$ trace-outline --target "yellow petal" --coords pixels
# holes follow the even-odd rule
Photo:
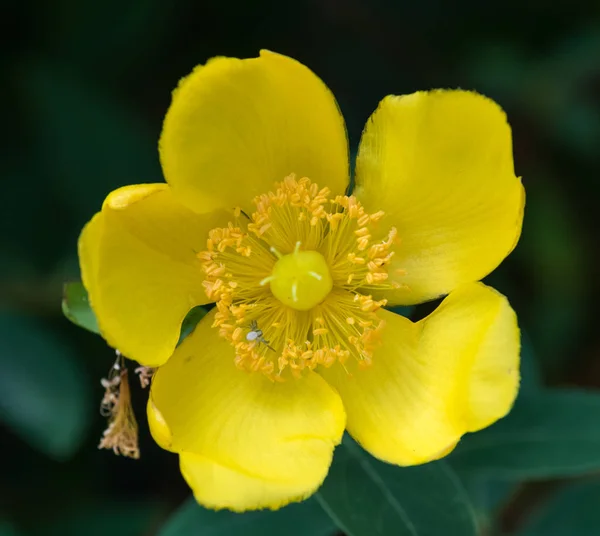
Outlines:
[[[265,508],[276,509],[289,503],[305,499],[315,491],[318,483],[313,490],[291,481],[289,482],[267,479],[259,475],[255,475],[234,467],[229,467],[197,454],[183,453],[180,456],[180,469],[186,481],[191,488],[197,502],[206,507],[216,509],[226,508],[238,512]]]
[[[160,447],[166,450],[172,450],[172,434],[163,416],[158,410],[149,396],[147,404],[147,417],[150,431],[153,438]]]
[[[182,320],[193,306],[209,302],[202,288],[203,272],[195,253],[205,248],[208,231],[213,227],[223,225],[227,220],[227,214],[218,212],[201,216],[192,212],[176,202],[166,184],[149,184],[124,187],[113,192],[106,198],[101,212],[95,215],[83,230],[79,240],[79,257],[83,282],[89,294],[92,307],[97,317],[102,334],[110,345],[120,350],[123,354],[148,366],[159,366],[169,358],[178,340]]]
[[[348,182],[348,153],[344,122],[333,96],[323,82],[304,65],[288,57],[262,50],[260,57],[244,60],[220,57],[212,59],[183,79],[173,94],[173,100],[166,116],[160,141],[161,162],[166,179],[181,201],[197,212],[206,212],[218,207],[232,208],[238,206],[252,212],[251,199],[274,188],[273,184],[292,173],[300,177],[307,176],[322,187],[329,186],[335,194],[343,194]]]
[[[398,97],[387,96],[365,126],[357,159],[356,195],[369,211],[385,210],[387,224],[396,226],[401,240],[390,268],[393,279],[406,286],[385,295],[392,304],[414,304],[446,294],[462,283],[477,281],[493,270],[515,247],[521,232],[525,191],[514,173],[511,134],[504,112],[491,100],[472,92],[439,90]]]
[[[218,469],[228,483],[238,473],[249,489],[242,491],[230,490],[230,500],[224,487],[221,506],[241,508],[239,492],[248,497],[248,508],[254,507],[252,497],[263,498],[264,486],[277,484],[272,506],[313,492],[326,476],[334,448],[342,438],[345,422],[345,415],[339,396],[319,375],[312,373],[301,379],[289,379],[284,382],[272,382],[260,372],[250,373],[237,369],[234,364],[234,349],[211,327],[214,317],[214,309],[199,324],[195,331],[177,348],[169,361],[155,373],[150,397],[170,429],[172,450],[196,454],[225,469]],[[203,460],[187,472],[198,497],[205,497],[209,490],[202,488],[202,478],[191,478],[190,474],[204,475],[208,465]]]
[[[434,460],[449,453],[464,433],[481,429],[507,414],[517,394],[519,383],[519,332],[515,314],[505,297],[481,283],[471,283],[460,287],[449,295],[431,315],[416,323],[387,311],[382,316],[386,322],[382,344],[374,353],[373,364],[370,368],[351,370],[351,377],[337,366],[322,372],[323,376],[337,389],[342,397],[347,414],[349,432],[373,455],[388,462],[400,465],[412,465]]]
[[[271,480],[229,467],[223,465],[198,454],[188,453],[180,453],[180,465],[182,474],[192,489],[198,503],[210,508],[221,508],[225,507],[235,511],[241,511],[266,507],[277,508],[295,500],[300,500],[311,494],[313,490],[307,491],[305,487],[292,482]],[[149,397],[147,408],[147,414],[149,426],[152,436],[159,446],[167,450],[172,450],[172,434],[163,417]]]

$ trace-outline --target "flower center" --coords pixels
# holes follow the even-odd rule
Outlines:
[[[395,227],[387,230],[378,228],[384,212],[368,214],[354,196],[337,196],[331,200],[328,188],[320,189],[307,178],[298,179],[290,175],[276,186],[276,190],[254,198],[256,210],[250,218],[237,209],[228,227],[210,230],[206,250],[198,254],[205,273],[203,284],[208,297],[216,302],[214,326],[235,349],[235,363],[240,369],[262,372],[275,381],[283,380],[289,374],[300,376],[305,371],[344,363],[351,358],[366,366],[372,362],[372,354],[384,325],[377,312],[387,301],[373,298],[372,292],[401,287],[401,283],[390,278],[387,268],[394,253],[392,247],[397,241]]]
[[[326,260],[321,253],[314,251],[299,251],[300,242],[298,242],[293,253],[281,256],[276,262],[271,276],[264,281],[269,280],[271,292],[282,303],[296,310],[303,311],[310,310],[325,299],[333,287],[333,283]]]

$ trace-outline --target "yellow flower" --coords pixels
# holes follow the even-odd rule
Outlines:
[[[161,161],[167,183],[127,186],[111,193],[83,231],[78,245],[83,279],[103,335],[110,344],[144,366],[157,367],[147,407],[152,436],[164,448],[180,454],[181,471],[201,504],[240,510],[280,506],[311,495],[323,481],[345,428],[375,457],[400,466],[424,463],[449,454],[463,434],[484,428],[509,412],[519,385],[519,332],[515,315],[504,296],[477,281],[493,270],[517,244],[522,222],[525,190],[514,173],[510,130],[503,111],[491,100],[472,92],[439,90],[385,98],[368,121],[358,151],[354,194],[344,196],[349,183],[348,147],[343,118],[329,89],[308,68],[288,57],[264,51],[255,59],[216,58],[195,69],[175,90],[160,140]],[[421,303],[448,294],[434,313],[415,323],[382,307]],[[181,322],[193,306],[217,302],[191,335],[176,349]]]

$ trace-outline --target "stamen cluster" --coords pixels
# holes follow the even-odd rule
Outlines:
[[[250,219],[238,209],[228,227],[210,230],[206,251],[199,253],[205,273],[204,287],[208,297],[216,301],[217,310],[213,327],[235,347],[235,365],[245,370],[262,372],[275,381],[282,380],[288,372],[299,377],[304,370],[312,370],[319,366],[329,367],[337,362],[343,365],[351,357],[366,367],[370,362],[384,323],[376,313],[387,301],[372,299],[372,291],[401,287],[399,283],[390,280],[387,268],[394,253],[391,247],[398,242],[396,228],[391,228],[386,234],[379,229],[378,224],[385,214],[381,211],[369,215],[354,196],[337,196],[331,199],[329,188],[320,188],[307,178],[296,179],[292,174],[277,185],[275,190],[254,198],[256,209]],[[333,289],[323,301],[308,311],[300,311],[283,305],[272,293],[268,285],[277,257],[297,251],[299,242],[302,250],[319,252],[326,260],[333,282]],[[259,326],[262,338],[248,337],[251,326]]]

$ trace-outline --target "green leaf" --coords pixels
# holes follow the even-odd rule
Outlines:
[[[491,479],[472,474],[464,475],[459,474],[461,480],[477,514],[478,521],[481,528],[481,534],[490,534],[490,528],[494,526],[496,517],[501,508],[512,498],[520,483],[514,481],[496,480]]]
[[[393,307],[388,307],[388,310],[405,317],[410,319],[415,310],[416,306],[395,306]]]
[[[84,438],[91,409],[87,379],[77,359],[55,334],[30,318],[14,316],[0,313],[0,339],[2,343],[0,350],[0,393],[0,419],[24,440],[47,455],[57,459],[67,458],[75,452]]]
[[[89,303],[88,294],[85,288],[81,282],[70,282],[64,284],[63,288],[62,311],[66,318],[78,326],[97,334],[100,333],[96,317]]]
[[[336,451],[333,465],[324,484],[316,496],[324,509],[348,536],[436,536],[440,534],[454,534],[465,536],[477,534],[475,515],[467,496],[455,473],[443,462],[434,462],[418,467],[402,468],[382,463],[372,458],[347,437]]]
[[[518,404],[508,416],[488,428],[465,437],[448,459],[454,468],[462,474],[467,473],[504,479],[563,477],[600,469],[600,393],[577,390],[549,390],[536,397],[529,398],[526,403]]]
[[[184,319],[181,326],[180,336],[179,343],[181,343],[188,335],[192,333],[199,321],[207,314],[207,310],[201,306],[196,306],[190,310]]]
[[[313,499],[309,499],[299,504],[292,504],[274,512],[265,510],[239,514],[224,510],[218,511],[207,510],[199,506],[193,499],[189,499],[167,522],[156,536],[250,536],[254,535],[267,536],[332,536],[336,531],[336,527]]]
[[[599,506],[600,488],[600,481],[581,483],[569,486],[561,490],[549,501],[545,505],[518,534],[518,536],[597,536],[600,532],[600,510]]]

